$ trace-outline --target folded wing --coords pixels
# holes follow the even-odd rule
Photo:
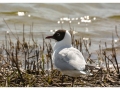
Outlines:
[[[54,58],[54,63],[57,69],[58,68],[60,70],[81,70],[81,71],[85,69],[85,67],[86,63],[84,58],[80,51],[72,47],[70,48],[65,48],[60,51],[56,52],[55,52],[54,56],[53,60]]]

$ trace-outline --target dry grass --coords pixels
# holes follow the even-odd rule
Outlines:
[[[23,27],[23,39],[22,43],[19,39],[19,37],[17,37],[12,33],[16,39],[17,40],[15,44],[14,45],[8,33],[8,37],[5,33],[5,43],[3,43],[1,50],[1,51],[5,51],[6,54],[0,54],[0,86],[3,87],[71,87],[72,78],[68,76],[65,76],[63,85],[61,82],[61,77],[62,77],[61,73],[57,70],[53,68],[53,64],[51,56],[53,52],[51,43],[50,42],[46,42],[43,34],[43,42],[40,46],[37,42],[35,42],[33,33],[32,28],[33,30],[33,23],[31,27],[30,33],[32,37],[33,45],[30,45],[29,42],[26,42],[24,32],[24,24]],[[114,37],[112,34],[112,39],[111,44],[112,46],[110,55],[107,54],[107,43],[105,41],[105,46],[106,48],[104,49],[101,48],[101,44],[99,44],[99,50],[95,52],[98,58],[97,60],[99,69],[94,68],[96,67],[90,66],[88,67],[89,69],[93,74],[92,76],[79,76],[81,77],[75,79],[74,87],[108,87],[119,86],[120,84],[120,73],[118,64],[117,59],[117,55],[116,50],[114,46]],[[91,39],[90,39],[86,41],[81,38],[77,39],[73,38],[75,37],[71,32],[72,38],[72,44],[74,47],[79,49],[82,53],[85,52],[89,55],[88,56],[86,62],[91,64],[95,62],[95,61],[91,59],[92,52],[91,54],[89,51],[89,49],[87,45],[89,45],[90,48],[92,43]],[[104,64],[105,62],[105,68],[101,67],[103,62]],[[114,65],[113,66],[113,68],[109,68],[110,64]],[[119,39],[119,37],[117,33],[117,28],[115,28],[116,33]],[[9,27],[7,24],[7,23],[5,24]],[[70,30],[72,31],[71,27]]]

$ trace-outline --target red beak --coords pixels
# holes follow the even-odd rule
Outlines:
[[[47,36],[46,39],[53,38],[53,36]]]

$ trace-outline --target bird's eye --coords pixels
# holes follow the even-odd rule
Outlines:
[[[57,33],[57,36],[60,36],[60,33]]]

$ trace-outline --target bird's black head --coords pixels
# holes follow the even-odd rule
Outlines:
[[[51,38],[55,39],[56,41],[60,41],[64,39],[66,31],[67,30],[58,30],[53,34],[55,35],[46,37],[46,39]]]

